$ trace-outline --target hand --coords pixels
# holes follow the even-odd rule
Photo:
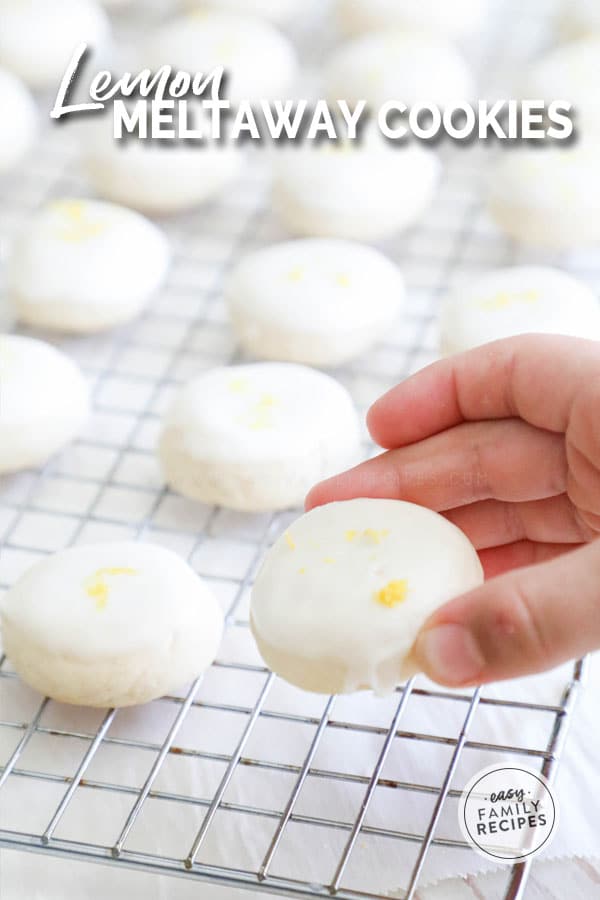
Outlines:
[[[433,364],[389,392],[373,405],[367,419],[372,438],[387,452],[315,487],[307,499],[307,509],[332,501],[361,497],[389,497],[411,501],[439,511],[465,532],[477,549],[487,578],[485,585],[453,600],[434,613],[423,627],[412,650],[416,665],[436,681],[451,686],[467,686],[541,671],[600,647],[600,505],[600,343],[554,336],[526,336],[497,342]]]

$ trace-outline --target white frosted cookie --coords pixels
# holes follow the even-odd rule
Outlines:
[[[554,250],[564,250],[600,242],[600,156],[595,145],[578,143],[574,147],[510,150],[493,171],[489,201],[489,210],[496,223],[514,239]]]
[[[167,63],[184,71],[208,73],[219,66],[224,66],[228,76],[226,96],[234,105],[242,100],[257,101],[263,99],[286,99],[297,73],[297,59],[291,42],[269,23],[251,16],[208,10],[200,10],[177,18],[163,25],[150,36],[143,51],[146,64],[154,68]]]
[[[85,381],[79,369],[67,356],[48,344],[34,339],[13,335],[0,336],[0,473],[13,472],[43,464],[55,453],[79,434],[89,414],[89,392]]]
[[[306,0],[188,0],[188,5],[199,9],[206,8],[222,11],[258,16],[279,25],[284,24],[303,9]]]
[[[600,35],[575,41],[552,50],[532,65],[525,76],[522,93],[524,97],[544,99],[548,104],[557,99],[570,102],[574,107],[576,129],[585,139],[594,135],[597,141],[600,136],[600,97],[598,89],[600,82]]]
[[[342,28],[349,34],[356,34],[368,31],[392,28],[411,28],[443,34],[451,38],[458,38],[474,33],[482,26],[487,5],[487,0],[454,0],[440,3],[439,0],[337,0],[336,11]]]
[[[356,240],[379,240],[411,226],[426,212],[434,197],[440,174],[440,165],[436,154],[415,143],[395,147],[373,132],[369,132],[357,142],[340,142],[328,144],[309,144],[280,151],[276,163],[274,185],[274,207],[285,225],[292,233],[312,237],[335,237]]]
[[[160,459],[167,483],[179,493],[203,502],[245,511],[276,510],[300,505],[314,483],[359,461],[360,449],[358,418],[349,394],[337,381],[320,372],[293,364],[264,363],[215,369],[194,379],[179,392],[164,421],[159,448]]]
[[[458,353],[498,339],[530,333],[558,334],[600,340],[600,303],[591,289],[574,277],[560,270],[542,266],[518,266],[509,268],[492,270],[448,296],[443,304],[440,323],[441,350],[446,354]]]
[[[464,534],[440,515],[422,507],[396,500],[359,499],[317,507],[293,523],[266,555],[254,585],[251,600],[251,627],[259,650],[267,665],[282,678],[305,690],[328,694],[345,693],[371,689],[384,696],[413,673],[407,658],[420,629],[431,613],[450,599],[479,585],[484,577],[477,553]]]
[[[149,299],[163,283],[168,269],[170,253],[166,238],[154,224],[131,210],[104,202],[79,199],[63,199],[49,204],[35,214],[16,243],[9,261],[8,290],[19,319],[32,326],[74,333],[91,333],[126,322],[139,313]]]
[[[438,37],[417,32],[405,32],[393,29],[369,34],[350,41],[334,52],[325,70],[324,78],[326,93],[332,103],[341,98],[353,105],[365,99],[376,113],[387,101],[400,100],[409,107],[420,102],[428,102],[444,107],[456,102],[468,102],[473,92],[473,83],[469,68],[458,50],[450,43]]]
[[[364,352],[390,327],[402,306],[405,294],[404,280],[397,266],[375,249],[352,242],[323,239],[309,239],[282,243],[256,251],[243,259],[235,268],[226,287],[226,296],[234,329],[244,349],[257,357],[323,366],[338,365]]]
[[[37,112],[32,98],[28,91],[19,79],[11,73],[0,68],[0,175],[20,162],[23,157],[32,147],[37,131]]]
[[[11,70],[33,88],[38,89],[51,88],[56,91],[75,50],[80,43],[86,43],[94,50],[103,47],[109,36],[109,24],[105,13],[94,0],[0,0],[0,64]]]
[[[84,168],[95,190],[102,197],[152,215],[169,215],[192,209],[216,197],[232,183],[240,172],[243,158],[240,150],[233,145],[221,146],[209,143],[199,146],[178,143],[131,139],[126,141],[115,141],[103,134],[95,140],[86,140],[83,146]]]
[[[1,603],[3,648],[22,680],[41,693],[62,702],[98,707],[121,707],[147,702],[184,686],[205,671],[215,658],[222,635],[223,617],[216,599],[190,566],[170,550],[150,544],[129,542],[76,546],[38,562],[18,580]]]

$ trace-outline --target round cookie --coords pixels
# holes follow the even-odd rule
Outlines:
[[[425,212],[433,200],[439,179],[440,167],[437,155],[415,143],[394,147],[382,138],[370,132],[359,142],[318,145],[305,145],[280,152],[276,165],[274,183],[274,207],[285,225],[292,233],[312,237],[334,237],[360,241],[375,241],[391,235],[414,224]]]
[[[326,93],[332,103],[342,97],[352,106],[365,99],[375,112],[390,100],[401,100],[410,107],[420,102],[426,102],[445,107],[457,102],[469,102],[473,89],[473,82],[468,66],[457,49],[451,44],[438,37],[417,32],[406,32],[390,30],[368,34],[350,41],[334,53],[326,67],[324,77]]]
[[[100,48],[109,38],[109,25],[105,12],[93,0],[0,0],[0,64],[12,71],[34,89],[57,88],[78,44],[85,43],[95,50]]]
[[[348,34],[357,34],[368,31],[398,28],[415,29],[443,34],[454,39],[475,33],[482,25],[487,4],[486,0],[455,0],[451,3],[441,3],[437,0],[337,0],[336,11],[341,26]]]
[[[301,0],[187,0],[190,6],[201,9],[206,8],[235,13],[258,16],[279,25],[284,24],[303,9],[305,3]]]
[[[339,383],[325,374],[300,366],[281,363],[262,363],[252,365],[217,368],[194,379],[178,393],[163,425],[159,447],[160,460],[167,483],[179,493],[205,503],[254,512],[299,506],[313,483],[357,462],[361,456],[358,418],[349,394]]]
[[[585,138],[593,135],[597,140],[600,136],[600,99],[598,89],[600,81],[600,35],[579,40],[552,50],[532,65],[528,70],[522,92],[524,97],[544,99],[547,103],[560,99],[572,103],[575,114],[575,123],[578,133]]]
[[[243,156],[235,146],[219,146],[208,143],[201,147],[179,144],[166,146],[155,141],[130,140],[118,143],[103,133],[98,140],[86,140],[83,147],[84,165],[87,174],[96,192],[105,199],[128,206],[151,215],[169,215],[192,209],[216,197],[232,183],[240,172]]]
[[[487,272],[470,284],[450,294],[443,305],[440,324],[441,349],[444,354],[458,353],[498,339],[529,333],[558,334],[600,340],[600,303],[591,289],[572,276],[557,269],[541,266],[518,266]]]
[[[600,242],[600,157],[593,144],[577,144],[573,147],[561,149],[550,147],[540,150],[522,149],[508,152],[494,170],[488,205],[492,217],[505,232],[516,240],[558,251]]]
[[[64,199],[47,204],[29,221],[27,229],[16,242],[9,262],[8,289],[19,319],[32,326],[72,333],[93,333],[125,322],[136,316],[164,281],[169,266],[170,252],[166,238],[156,226],[135,212],[109,203],[79,199]]]
[[[408,657],[419,630],[431,613],[450,599],[483,583],[483,571],[476,552],[464,534],[440,515],[422,507],[396,500],[359,499],[317,507],[294,522],[269,550],[258,573],[251,595],[251,627],[259,650],[267,665],[285,680],[305,690],[332,695],[370,689],[383,696],[415,672]]]
[[[190,567],[179,556],[161,546],[132,542],[76,546],[41,561],[24,574],[5,596],[1,609],[3,648],[20,677],[33,688],[61,702],[98,707],[119,707],[144,703],[182,687],[203,673],[215,658],[222,636],[223,616],[214,596]]]
[[[79,369],[67,356],[48,344],[34,339],[13,335],[0,336],[0,474],[17,471],[43,464],[55,453],[79,434],[89,414],[89,392],[85,381]]]
[[[242,346],[247,352],[260,358],[324,366],[338,365],[362,353],[388,330],[401,308],[405,294],[404,281],[397,266],[375,249],[351,242],[322,239],[308,239],[282,243],[256,251],[243,259],[235,268],[226,287],[226,297],[234,329]]]
[[[184,71],[208,73],[219,66],[224,66],[228,75],[227,90],[223,95],[234,104],[243,100],[256,101],[264,99],[286,99],[297,73],[297,60],[291,42],[269,23],[250,16],[221,12],[200,10],[177,18],[157,29],[146,43],[144,58],[151,69],[167,63]]]
[[[25,87],[18,78],[8,71],[0,70],[0,109],[2,113],[0,120],[0,175],[15,166],[32,147],[37,131],[37,112],[32,98]]]

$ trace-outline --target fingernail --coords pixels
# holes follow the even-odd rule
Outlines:
[[[458,686],[477,682],[483,672],[485,660],[472,633],[461,625],[447,624],[431,628],[420,635],[415,645],[414,654],[420,666],[431,679],[450,686]]]

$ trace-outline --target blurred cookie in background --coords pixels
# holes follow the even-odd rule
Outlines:
[[[324,79],[326,94],[332,103],[342,98],[352,105],[364,99],[375,111],[390,100],[399,100],[410,106],[422,101],[444,107],[454,102],[465,102],[472,99],[474,84],[470,69],[458,50],[450,43],[434,35],[393,30],[372,33],[352,40],[334,52],[325,69]]]
[[[595,0],[564,0],[563,18],[562,20],[563,30],[566,35],[574,37],[596,33],[600,35],[600,4]]]
[[[2,112],[0,119],[0,175],[17,165],[32,147],[36,137],[38,128],[38,114],[32,97],[23,83],[14,74],[0,68],[0,108]]]
[[[107,44],[110,34],[109,23],[105,11],[93,0],[0,0],[0,65],[10,70],[34,89],[57,89],[76,48],[80,43],[86,43],[94,50],[101,50]]]
[[[139,313],[164,282],[169,264],[170,252],[167,240],[157,226],[131,210],[104,202],[73,198],[67,198],[50,203],[35,213],[14,245],[8,262],[7,291],[20,321],[35,327],[70,333],[94,333],[129,321]]]
[[[193,9],[204,10],[215,10],[257,16],[280,26],[285,24],[306,7],[306,0],[187,0],[187,5]]]
[[[542,99],[549,103],[559,99],[573,103],[576,129],[584,139],[595,135],[600,138],[600,34],[587,37],[552,50],[532,64],[525,76],[522,93],[524,97]]]
[[[435,153],[415,143],[396,148],[374,131],[370,131],[360,141],[330,144],[306,144],[280,151],[275,164],[274,191],[274,207],[286,228],[292,233],[300,236],[333,237],[362,241],[375,241],[412,226],[427,210],[435,197],[441,166]]]
[[[224,66],[228,76],[226,97],[234,104],[243,100],[256,101],[263,99],[286,99],[298,74],[298,64],[294,48],[288,38],[267,22],[251,16],[211,10],[198,10],[171,20],[153,31],[141,49],[143,64],[155,69],[166,64],[187,72],[208,74],[217,67]]]
[[[554,147],[510,149],[491,172],[488,206],[491,216],[499,227],[515,240],[556,251],[564,251],[600,242],[600,157],[599,146],[594,140],[571,147]]]
[[[227,283],[225,293],[234,329],[244,350],[255,357],[320,366],[337,366],[363,353],[390,328],[404,303],[406,285],[398,267],[378,250],[349,241],[322,239],[308,239],[280,243],[248,254],[235,267]]]
[[[440,340],[442,353],[446,355],[462,352],[492,341],[529,333],[555,334],[600,340],[600,304],[594,292],[585,284],[566,272],[548,266],[517,266],[489,271],[449,294],[443,303],[440,318]]]
[[[157,215],[168,215],[192,209],[216,197],[232,183],[241,171],[244,152],[233,144],[223,145],[207,143],[202,146],[182,142],[141,140],[114,141],[108,133],[89,130],[82,143],[83,165],[96,193],[105,199],[134,208],[145,213]]]
[[[452,0],[452,2],[439,2],[439,0],[337,0],[336,6],[337,16],[343,30],[349,34],[358,34],[368,31],[393,28],[411,28],[442,34],[453,39],[460,38],[476,33],[484,24],[488,0]]]

